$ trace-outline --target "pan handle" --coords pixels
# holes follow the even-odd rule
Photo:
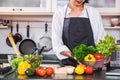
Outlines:
[[[11,35],[13,31],[13,26],[11,24],[11,33],[10,31]]]
[[[27,36],[29,39],[29,31],[30,27],[31,26],[27,25]]]
[[[13,39],[12,34],[8,34],[8,36],[7,36],[13,48],[14,49],[17,56],[17,58],[21,57],[20,53],[17,48]]]
[[[17,34],[19,31],[19,24],[17,22],[16,26],[17,30]]]
[[[38,54],[42,53],[42,52],[46,46],[44,46],[39,50]]]
[[[46,21],[45,26],[45,32],[47,32],[48,25]]]

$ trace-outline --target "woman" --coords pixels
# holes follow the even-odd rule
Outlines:
[[[58,9],[58,11],[54,14],[53,18],[52,27],[52,39],[53,49],[55,52],[57,56],[60,60],[60,64],[61,66],[68,65],[76,66],[77,65],[77,61],[72,58],[71,57],[71,52],[74,47],[81,44],[85,44],[89,46],[91,45],[95,46],[95,44],[97,44],[100,39],[103,39],[106,34],[104,30],[100,14],[99,13],[95,8],[85,5],[85,3],[88,3],[88,0],[70,0],[69,3],[62,8]]]

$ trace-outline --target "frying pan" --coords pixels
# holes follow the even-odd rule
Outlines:
[[[14,38],[14,35],[12,34],[13,30],[13,26],[11,24],[10,29],[11,27],[11,32],[8,34],[11,34],[16,45],[16,43],[17,43]],[[12,46],[7,36],[6,41],[6,42],[9,47],[13,47]]]
[[[25,55],[23,54],[30,54],[34,53],[34,52],[36,49],[36,43],[31,39],[29,39],[29,30],[30,26],[28,24],[27,27],[27,39],[25,39],[22,41],[21,42],[19,46],[19,52],[20,50],[21,54]]]
[[[18,49],[15,44],[12,34],[11,33],[7,35],[9,36],[7,36],[15,52],[17,56],[17,58],[21,57],[21,55]]]
[[[45,47],[43,51],[45,52],[51,50],[52,48],[52,44],[50,36],[48,34],[47,29],[48,25],[49,24],[45,23],[45,33],[39,40],[38,46],[41,50],[42,47]]]
[[[14,38],[16,42],[20,42],[22,39],[21,33],[20,35],[19,32],[19,24],[16,24],[16,28],[17,32],[14,36]]]

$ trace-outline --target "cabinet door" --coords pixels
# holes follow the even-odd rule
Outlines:
[[[89,0],[89,4],[88,5],[98,8],[100,11],[101,12],[103,13],[108,12],[110,13],[115,12],[120,12],[120,0]]]
[[[68,1],[70,0],[52,0],[52,12],[55,12],[56,11],[58,7],[62,7],[70,2]]]
[[[0,12],[50,12],[51,10],[51,0],[0,0]]]

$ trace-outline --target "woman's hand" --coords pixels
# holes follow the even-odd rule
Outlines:
[[[71,52],[69,51],[61,51],[63,52],[59,53],[65,56],[72,57]]]
[[[81,62],[79,62],[74,56],[73,58],[70,51],[62,51],[60,54],[70,57],[77,61],[78,64],[81,64]]]

